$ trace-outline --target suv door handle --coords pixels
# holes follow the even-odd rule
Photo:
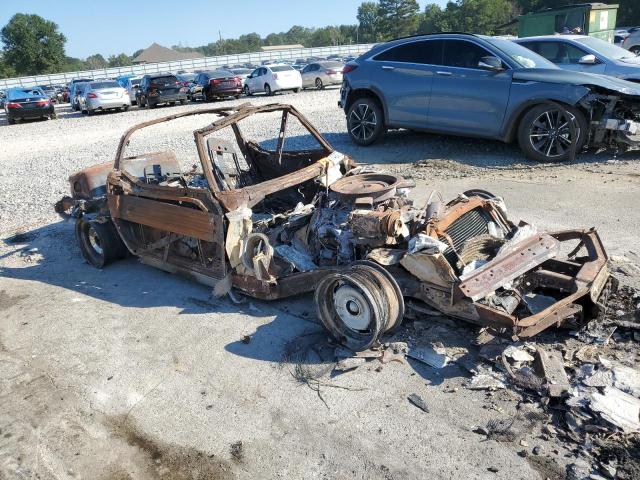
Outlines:
[[[386,65],[383,65],[382,68],[384,70],[392,71],[395,70],[395,67]]]
[[[446,71],[436,71],[436,74],[442,76],[452,76],[452,72]]]

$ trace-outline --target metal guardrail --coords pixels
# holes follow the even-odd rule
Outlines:
[[[357,44],[349,45],[283,50],[268,52],[258,52],[192,59],[170,62],[138,65],[81,71],[3,79],[0,79],[0,89],[24,86],[66,84],[76,78],[113,78],[123,75],[131,74],[140,76],[151,73],[205,70],[224,65],[230,65],[248,63],[258,64],[267,60],[287,60],[312,57],[325,57],[329,55],[359,55],[371,49],[375,44]]]

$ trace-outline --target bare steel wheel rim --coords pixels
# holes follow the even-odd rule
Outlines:
[[[564,156],[570,151],[572,142],[571,133],[571,123],[575,121],[575,116],[568,112],[555,109],[550,109],[539,115],[532,123],[529,132],[529,141],[534,150],[548,158],[556,158]],[[575,132],[576,136],[580,136],[580,130],[576,125]]]
[[[342,321],[348,328],[358,331],[366,331],[369,327],[372,320],[371,316],[372,312],[364,296],[355,288],[346,284],[344,284],[335,290],[333,299],[336,312]]]
[[[351,112],[349,118],[349,126],[351,134],[356,138],[366,141],[372,137],[378,124],[378,119],[376,113],[368,104],[363,103],[357,105]]]
[[[94,251],[99,255],[103,255],[104,251],[101,245],[100,239],[97,233],[93,227],[90,227],[88,233],[89,244]]]

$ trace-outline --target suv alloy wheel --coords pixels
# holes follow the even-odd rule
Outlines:
[[[382,110],[377,102],[371,98],[366,97],[355,100],[350,107],[347,114],[347,123],[349,134],[354,142],[359,145],[364,146],[370,145],[377,141],[382,135],[384,131],[384,120]]]

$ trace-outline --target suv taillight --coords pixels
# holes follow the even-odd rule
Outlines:
[[[19,103],[11,102],[9,103],[7,103],[7,108],[10,109],[15,109],[22,108],[22,107]]]
[[[219,79],[211,79],[210,82],[211,85],[217,85],[221,83],[221,80]]]
[[[349,73],[353,71],[358,68],[358,66],[354,64],[348,64],[344,66],[342,73],[345,74]]]
[[[49,100],[41,100],[37,102],[36,105],[40,107],[47,106],[51,103],[50,102]]]

